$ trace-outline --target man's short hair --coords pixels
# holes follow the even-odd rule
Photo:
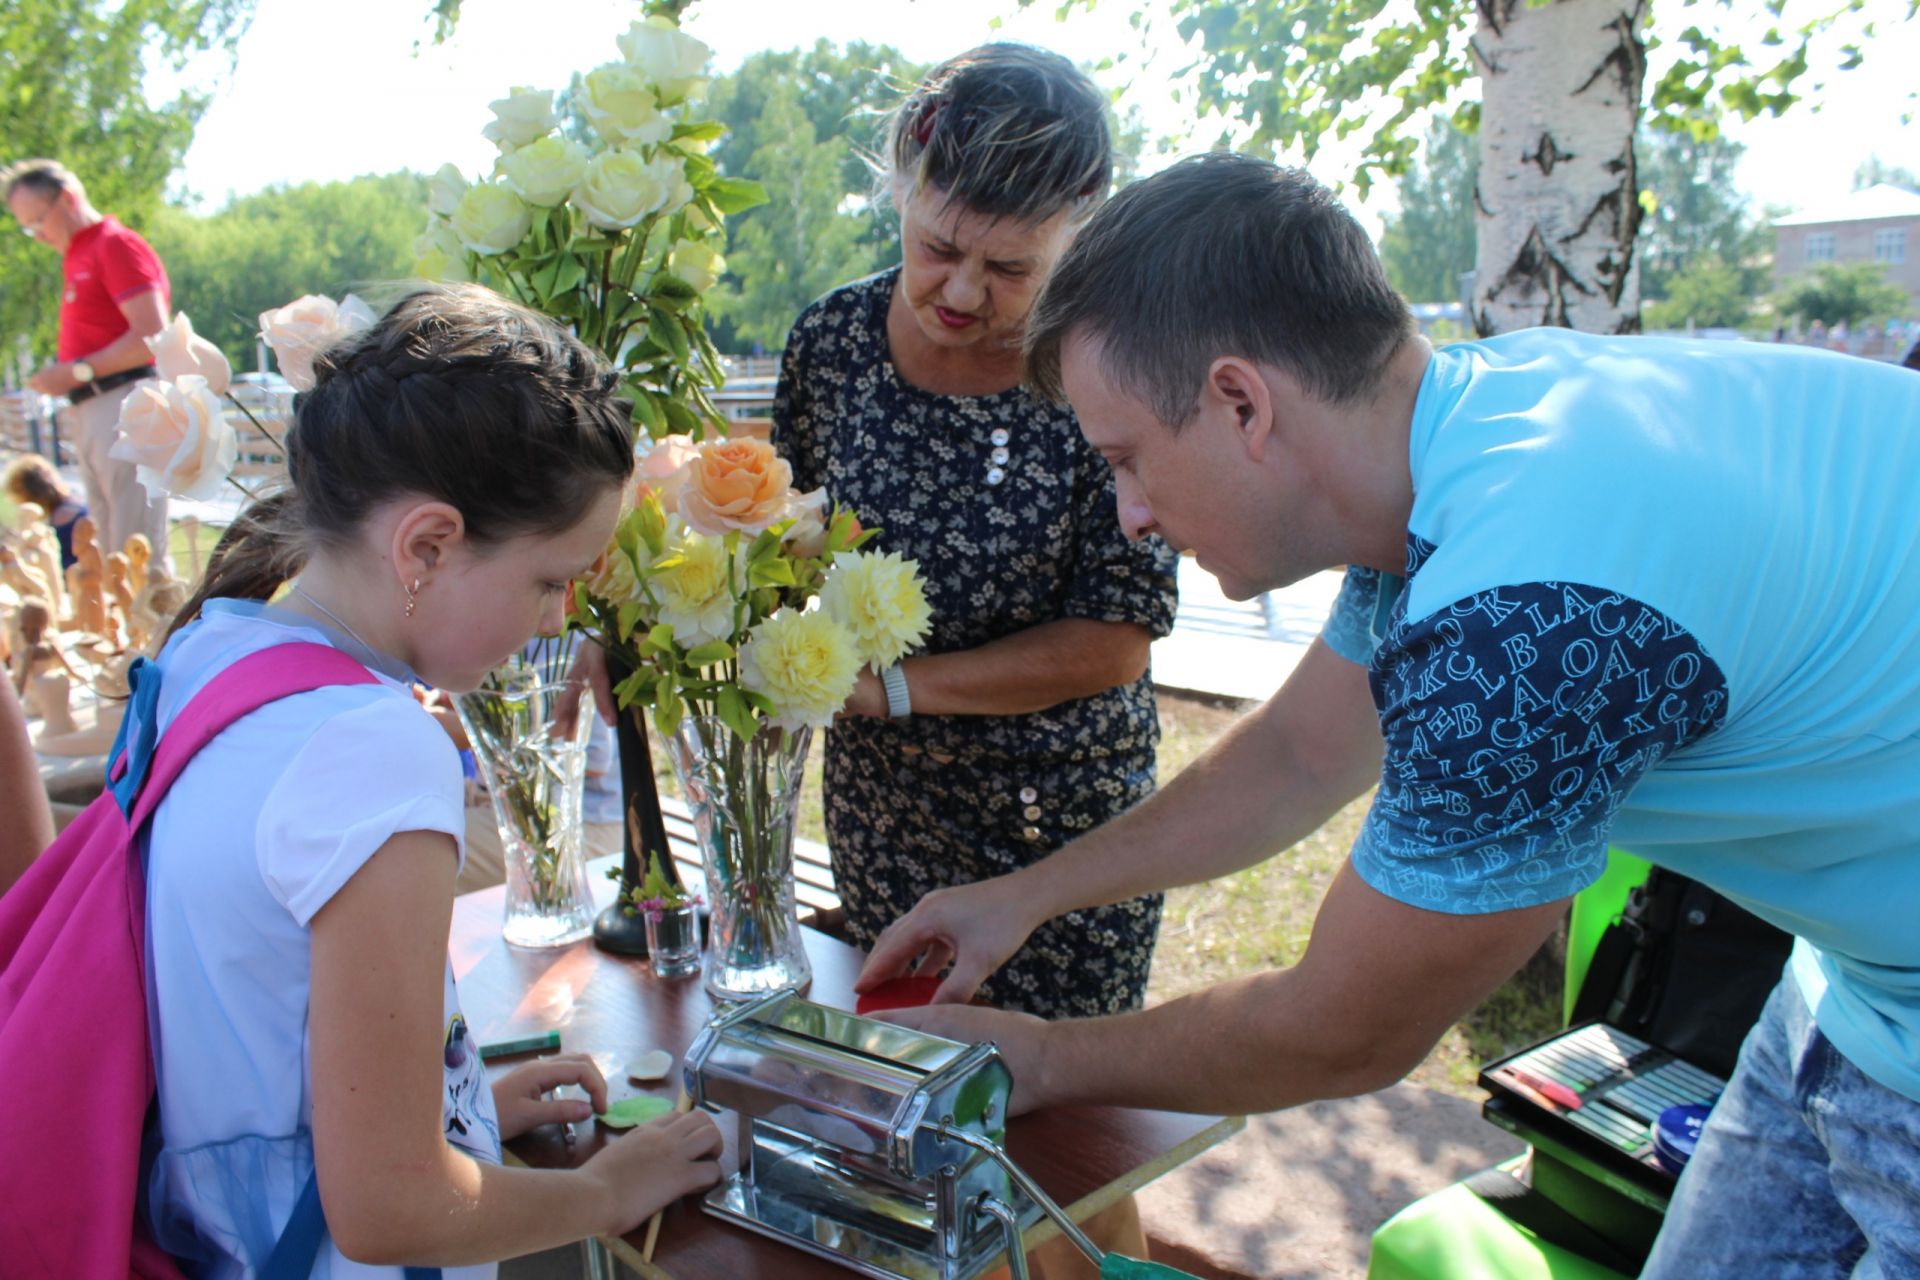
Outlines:
[[[1185,160],[1120,192],[1091,218],[1055,267],[1031,311],[1026,337],[1028,378],[1037,392],[1064,401],[1060,370],[1062,346],[1073,335],[1100,340],[1103,373],[1175,429],[1191,420],[1208,367],[1220,356],[1239,356],[1286,371],[1310,394],[1333,404],[1364,398],[1376,391],[1388,362],[1416,330],[1408,305],[1392,288],[1366,233],[1332,193],[1304,171],[1230,153],[1214,153]]]
[[[0,190],[8,200],[16,190],[23,188],[48,197],[56,197],[68,190],[84,195],[84,189],[78,178],[69,170],[57,161],[42,158],[22,161],[0,170]]]

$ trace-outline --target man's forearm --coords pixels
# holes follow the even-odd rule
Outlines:
[[[152,335],[129,331],[95,352],[80,357],[93,367],[96,377],[103,376],[151,364],[154,358],[144,339]]]
[[[1316,642],[1283,688],[1266,704],[1240,721],[1224,738],[1147,802],[1016,875],[1022,897],[1047,912],[1041,918],[1212,879],[1249,867],[1310,834],[1376,779],[1382,747],[1364,671]]]

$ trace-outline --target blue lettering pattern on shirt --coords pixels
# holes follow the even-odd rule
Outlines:
[[[1608,828],[1631,787],[1662,758],[1718,727],[1727,712],[1727,681],[1693,635],[1658,611],[1604,587],[1536,581],[1484,591],[1409,622],[1403,596],[1370,666],[1370,682],[1381,719],[1385,750],[1381,784],[1353,853],[1355,869],[1375,888],[1402,902],[1461,915],[1517,908],[1565,898],[1597,879],[1604,867]],[[1435,547],[1410,538],[1409,579]]]

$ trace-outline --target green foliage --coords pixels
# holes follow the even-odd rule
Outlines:
[[[1745,148],[1714,131],[1673,130],[1656,127],[1642,130],[1635,146],[1644,211],[1640,250],[1643,292],[1649,297],[1679,299],[1677,277],[1692,274],[1685,295],[1696,304],[1703,302],[1700,290],[1720,290],[1724,271],[1736,272],[1740,291],[1750,302],[1764,287],[1770,232],[1749,216],[1746,199],[1735,188],[1735,168]],[[1696,324],[1733,324],[1739,321],[1709,321],[1695,314]],[[1715,305],[1714,314],[1725,314],[1728,308]]]
[[[1158,22],[1170,21],[1180,42],[1197,42],[1196,106],[1246,130],[1236,147],[1268,155],[1299,149],[1310,162],[1325,141],[1359,135],[1363,152],[1351,178],[1363,198],[1378,177],[1403,173],[1419,151],[1406,129],[1422,112],[1456,102],[1459,88],[1476,75],[1469,46],[1479,11],[1498,7],[1461,0],[1421,0],[1391,7],[1378,0],[1168,0],[1168,19],[1141,18],[1150,48],[1173,43]],[[1676,38],[1683,52],[1648,94],[1654,117],[1694,127],[1725,111],[1741,116],[1778,115],[1796,103],[1813,47],[1827,38],[1840,38],[1843,70],[1858,64],[1877,24],[1865,19],[1841,35],[1844,20],[1866,12],[1868,0],[1830,0],[1797,24],[1784,19],[1787,8],[1806,9],[1812,1],[1765,0],[1776,22],[1753,51],[1728,43],[1696,24]],[[1475,123],[1477,107],[1470,103],[1452,113],[1464,127]],[[1063,19],[1076,7],[1091,8],[1101,0],[1065,0],[1058,11]],[[1662,8],[1702,6],[1707,0],[1662,0]],[[1908,21],[1920,12],[1920,0],[1898,2]]]
[[[37,156],[58,159],[79,176],[95,206],[142,230],[158,207],[165,182],[184,154],[209,98],[186,94],[166,103],[149,103],[142,88],[148,68],[156,63],[178,65],[204,49],[232,48],[252,15],[254,0],[8,0],[0,23],[0,139],[4,139],[3,163]],[[17,234],[0,236],[0,334],[28,333],[40,354],[52,356],[61,274],[57,255]]]
[[[1379,252],[1393,286],[1414,302],[1450,302],[1460,298],[1459,276],[1473,270],[1476,252],[1474,196],[1478,166],[1476,138],[1441,118],[1430,126],[1423,154],[1398,181],[1401,212],[1385,217]]]
[[[1810,272],[1787,282],[1772,298],[1773,309],[1779,317],[1798,317],[1808,323],[1819,321],[1831,327],[1843,321],[1853,327],[1867,320],[1883,319],[1904,314],[1912,305],[1905,289],[1886,280],[1883,266],[1877,262],[1823,263]]]
[[[891,265],[900,256],[895,218],[871,202],[873,179],[864,157],[880,147],[878,132],[886,109],[923,71],[890,47],[855,42],[842,51],[823,39],[808,50],[755,53],[733,75],[717,78],[709,91],[710,112],[727,130],[711,154],[720,172],[754,174],[766,183],[770,202],[729,222],[728,270],[712,299],[716,342],[725,350],[744,350],[756,343],[777,352],[792,322],[809,303],[830,289]]]
[[[1691,325],[1703,328],[1737,328],[1747,323],[1752,313],[1755,292],[1749,267],[1728,264],[1711,252],[1694,258],[1683,270],[1669,275],[1664,282],[1665,298],[1648,303],[1643,311],[1643,327],[1648,330],[1682,330]]]
[[[200,216],[172,206],[160,209],[150,224],[149,237],[169,268],[175,308],[192,316],[196,331],[222,349],[237,370],[254,367],[259,313],[311,292],[337,297],[409,276],[426,184],[418,175],[407,172],[271,189],[236,200],[214,215]]]

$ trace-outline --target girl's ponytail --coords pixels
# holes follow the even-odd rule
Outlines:
[[[300,570],[306,556],[305,539],[295,511],[299,498],[295,490],[287,488],[261,498],[248,505],[227,528],[214,548],[197,589],[168,625],[162,644],[198,616],[203,603],[212,598],[268,600]]]

